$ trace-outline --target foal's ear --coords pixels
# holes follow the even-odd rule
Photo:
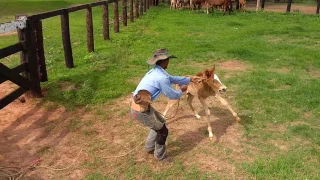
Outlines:
[[[214,72],[215,70],[215,63],[211,71]]]

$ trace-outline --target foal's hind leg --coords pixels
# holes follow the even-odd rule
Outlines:
[[[234,112],[232,108],[229,106],[228,102],[218,95],[214,96],[221,102],[223,106],[227,107],[230,112],[232,113],[233,117],[235,117],[238,122],[242,121],[241,120],[238,116],[236,112]]]
[[[205,111],[207,119],[207,123],[208,127],[209,137],[212,138],[213,136],[212,129],[210,121],[210,117],[211,113],[205,101],[205,99],[201,98],[199,98],[200,101]]]
[[[190,94],[187,94],[187,100],[188,104],[194,113],[197,119],[200,119],[201,117],[194,109],[193,105],[192,107],[192,102],[194,98],[194,96]]]

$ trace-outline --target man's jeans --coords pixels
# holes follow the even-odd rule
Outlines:
[[[161,160],[165,158],[166,152],[166,145],[161,145],[156,142],[157,135],[156,131],[161,129],[165,123],[165,119],[152,107],[151,106],[150,111],[141,113],[132,109],[131,108],[131,112],[132,116],[142,124],[150,129],[150,131],[145,144],[145,150],[149,152],[154,150],[154,157],[159,160]]]

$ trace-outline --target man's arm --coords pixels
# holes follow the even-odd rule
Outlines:
[[[182,85],[186,85],[190,83],[191,79],[189,77],[175,76],[171,76],[170,74],[169,79],[171,84],[179,84],[180,86]]]
[[[169,78],[165,78],[159,81],[159,88],[162,93],[170,99],[179,99],[182,95],[182,91],[181,89],[177,90],[175,90],[171,85],[170,80]]]
[[[172,84],[179,84],[180,86],[183,85],[187,85],[191,82],[193,82],[197,83],[201,82],[203,78],[202,77],[194,76],[185,77],[179,76],[169,76],[170,82]]]

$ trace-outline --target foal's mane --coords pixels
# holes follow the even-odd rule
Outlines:
[[[212,76],[215,69],[215,64],[212,69],[207,69],[203,71],[205,72],[200,72],[196,74],[196,76],[201,77],[204,75],[206,75],[208,78]]]

